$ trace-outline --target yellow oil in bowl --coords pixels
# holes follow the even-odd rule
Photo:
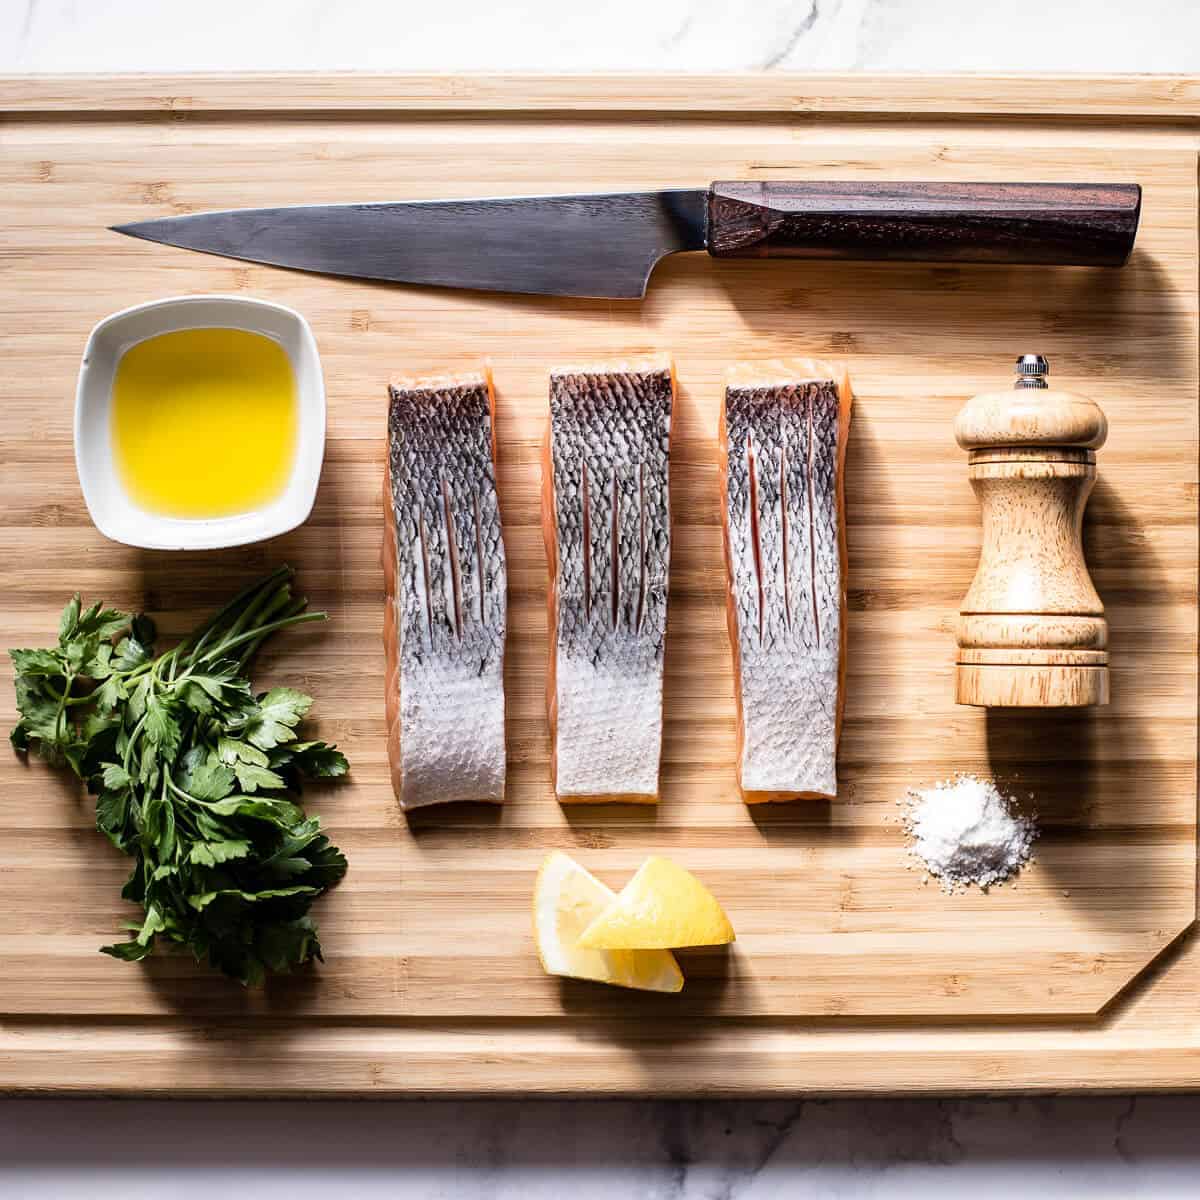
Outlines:
[[[298,422],[296,388],[289,357],[280,345],[262,334],[227,328],[204,328],[163,333],[132,346],[118,362],[112,394],[112,442],[117,472],[130,498],[143,509],[160,515],[198,519],[230,516],[255,510],[275,500],[286,487],[296,452]]]

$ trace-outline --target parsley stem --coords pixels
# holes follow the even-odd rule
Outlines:
[[[74,673],[68,672],[64,677],[64,688],[60,697],[55,717],[54,728],[56,740],[61,737],[61,727],[67,702],[75,679]]]
[[[292,569],[286,565],[281,565],[269,574],[244,588],[203,625],[198,628],[180,647],[189,647],[194,658],[211,635],[235,613],[239,613],[253,597],[284,579],[290,581],[293,575]]]
[[[202,803],[176,784],[169,771],[165,771],[163,778],[164,782],[163,799],[167,800],[167,790],[174,792],[185,804],[172,804],[172,810],[177,822],[182,822],[194,834],[198,834],[198,828],[187,808],[188,804]]]
[[[147,710],[136,724],[127,741],[122,763],[123,769],[128,772],[133,747],[145,724],[149,714]]]
[[[176,646],[170,651],[164,653],[157,658],[144,662],[123,675],[126,681],[131,682],[138,679],[145,674],[176,655],[182,646]]]
[[[286,603],[290,595],[290,581],[285,580],[279,587],[271,587],[269,581],[245,607],[226,633],[226,638],[238,635],[256,623],[260,624],[271,616],[281,603]]]
[[[216,647],[205,652],[197,661],[201,663],[211,661],[237,646],[253,640],[261,640],[264,636],[277,630],[298,624],[328,619],[325,612],[304,612],[273,621],[238,635],[221,643]]]
[[[282,580],[290,581],[294,573],[289,566],[284,565],[277,568],[268,575],[247,586],[211,617],[172,649],[126,673],[125,677],[130,683],[154,668],[170,667],[169,679],[174,679],[174,670],[183,663],[184,654],[193,663],[209,660],[209,655],[201,655],[202,650],[233,614],[238,613],[234,627],[256,607],[246,603],[268,591]],[[223,635],[227,637],[230,630],[226,629]],[[288,588],[286,582],[281,590]]]
[[[167,787],[183,800],[188,803],[201,803],[196,798],[176,784],[169,773],[164,773],[164,780]]]
[[[239,671],[244,673],[248,663],[268,635],[263,633],[246,645],[238,661]],[[281,613],[276,615],[280,618],[287,618],[298,614],[304,611],[307,601],[302,598],[293,601],[285,606]]]

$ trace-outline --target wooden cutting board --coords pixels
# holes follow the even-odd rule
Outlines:
[[[351,779],[312,800],[352,863],[347,881],[317,907],[328,961],[251,993],[175,957],[131,967],[95,953],[132,913],[118,895],[128,864],[93,831],[91,801],[46,766],[0,753],[0,1087],[13,1091],[673,1093],[1200,1086],[1200,949],[1191,934],[1196,895],[1197,585],[1197,80],[778,77],[532,79],[263,76],[0,80],[0,624],[6,645],[45,644],[70,592],[152,612],[167,635],[181,633],[245,579],[286,560],[329,625],[283,636],[259,662],[259,678],[315,692],[318,735],[339,741],[354,765]],[[106,232],[111,223],[206,209],[274,204],[706,185],[711,179],[766,178],[1137,181],[1146,189],[1142,230],[1126,270],[667,260],[643,303],[484,295],[324,279],[157,247]],[[71,432],[74,379],[88,329],[112,310],[160,296],[232,291],[283,301],[309,316],[322,352],[329,394],[328,453],[316,510],[304,528],[271,544],[216,554],[149,553],[108,544],[89,523],[74,473]],[[672,472],[675,523],[661,805],[562,810],[551,793],[544,701],[546,568],[538,515],[538,450],[552,365],[654,349],[674,354],[679,380]],[[725,365],[785,353],[845,358],[857,393],[848,467],[850,582],[848,693],[838,801],[745,809],[734,786],[734,703],[723,604],[715,435]],[[509,559],[509,804],[401,814],[390,793],[384,738],[380,510],[386,382],[393,373],[463,368],[488,358],[497,381],[500,487]],[[951,422],[969,394],[1002,386],[1020,352],[1047,354],[1057,385],[1093,396],[1111,421],[1086,527],[1087,554],[1111,624],[1113,706],[1101,711],[990,714],[953,705],[954,620],[979,552],[978,514]],[[544,977],[532,949],[528,910],[535,869],[558,846],[618,887],[648,852],[667,853],[702,876],[726,905],[740,937],[731,953],[685,954],[682,996],[646,997]],[[1013,886],[947,897],[907,859],[897,804],[906,788],[960,771],[993,773],[1033,800],[1043,829],[1036,862]],[[7,662],[0,719],[14,716]]]

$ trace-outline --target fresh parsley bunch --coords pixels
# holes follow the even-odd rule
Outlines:
[[[20,719],[10,737],[18,752],[33,748],[51,763],[68,765],[96,796],[96,827],[136,863],[121,895],[143,906],[145,916],[132,939],[102,948],[103,953],[134,962],[150,955],[157,939],[167,939],[247,985],[322,955],[316,925],[307,914],[313,899],[343,877],[347,860],[293,799],[303,777],[341,777],[349,767],[343,754],[324,742],[297,740],[296,727],[313,702],[310,696],[282,686],[256,696],[245,673],[247,662],[268,635],[287,626],[325,618],[291,595],[291,569],[282,567],[250,587],[173,649],[154,656],[155,629],[150,619],[71,600],[62,614],[57,647],[11,650]]]

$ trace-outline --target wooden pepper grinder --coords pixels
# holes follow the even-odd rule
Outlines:
[[[964,406],[954,423],[957,442],[969,452],[969,479],[982,507],[982,546],[978,569],[959,613],[956,702],[989,707],[1029,706],[1046,707],[1103,705],[1109,702],[1107,630],[1103,606],[1087,571],[1081,539],[1083,512],[1096,477],[1095,452],[1106,441],[1107,421],[1101,409],[1088,398],[1047,388],[1048,362],[1036,354],[1018,358],[1014,390],[977,395]]]

